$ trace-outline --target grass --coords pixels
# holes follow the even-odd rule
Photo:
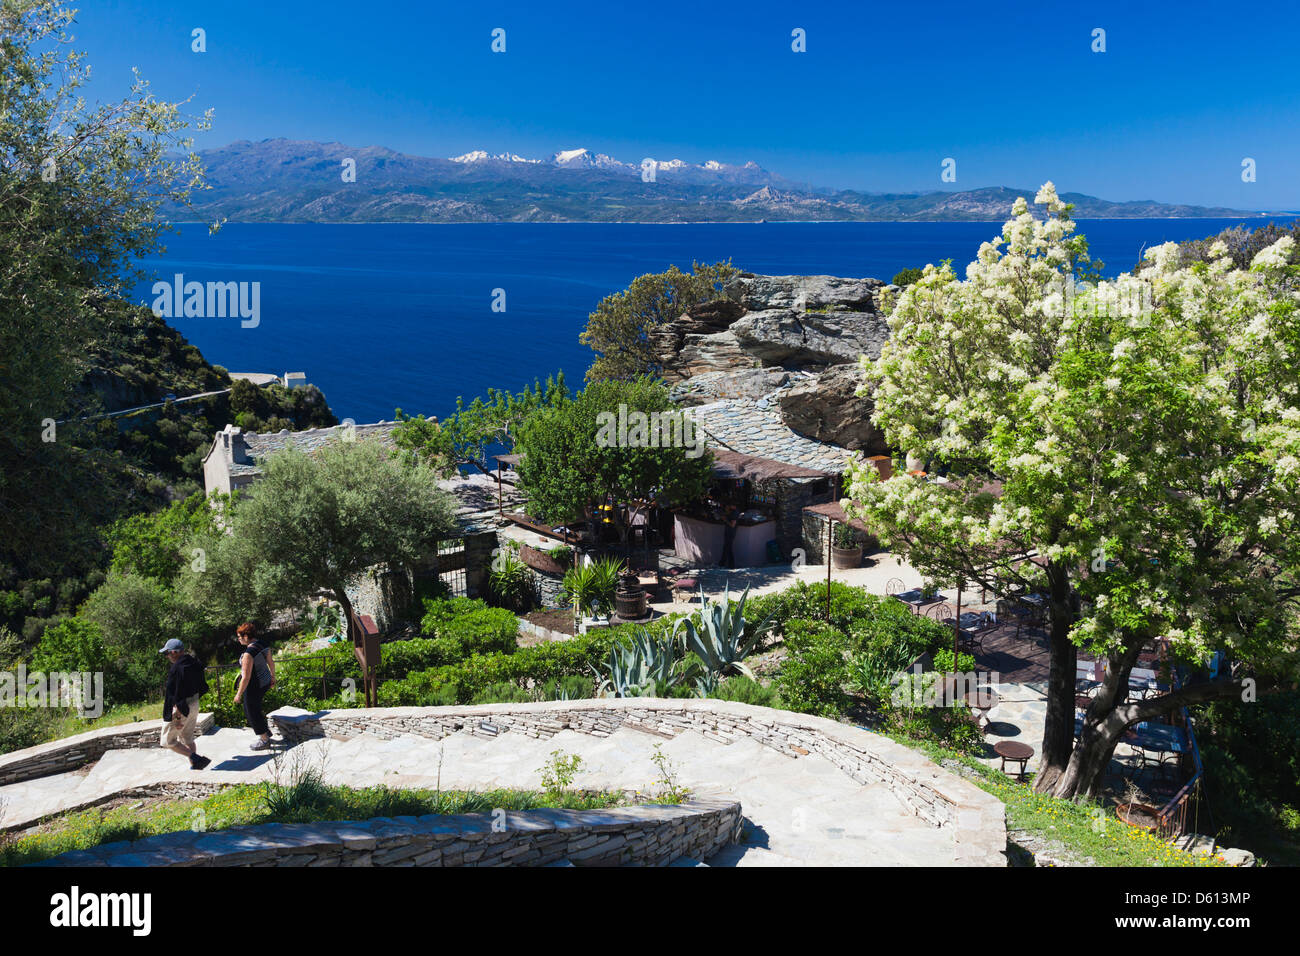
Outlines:
[[[624,794],[598,791],[568,791],[550,794],[524,790],[497,790],[478,792],[427,790],[399,790],[381,786],[360,789],[322,784],[317,776],[305,774],[290,785],[268,784],[237,784],[201,800],[169,800],[141,808],[138,803],[108,809],[96,808],[64,816],[35,831],[6,842],[0,834],[0,866],[18,866],[38,862],[63,853],[121,841],[132,841],[155,835],[190,830],[211,831],[252,824],[361,820],[408,815],[489,813],[498,808],[519,811],[546,808],[589,810],[628,804]]]
[[[970,782],[999,799],[1005,804],[1007,828],[1011,839],[1018,842],[1026,835],[1061,844],[1065,854],[1080,862],[1109,867],[1212,867],[1225,865],[1221,857],[1190,853],[1154,835],[1130,826],[1115,817],[1113,811],[1096,803],[1076,802],[1035,793],[1029,783],[1022,783],[972,757],[933,744],[899,736],[892,736],[898,743],[923,752],[937,763],[954,760],[968,771],[965,775]]]
[[[125,703],[108,708],[98,718],[86,718],[79,716],[73,709],[18,713],[22,716],[29,716],[40,724],[34,740],[30,742],[21,735],[17,738],[21,748],[13,747],[13,739],[6,737],[7,745],[0,745],[0,753],[55,741],[100,728],[124,725],[135,722],[160,720],[162,712],[162,699]]]

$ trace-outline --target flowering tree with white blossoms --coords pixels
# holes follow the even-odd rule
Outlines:
[[[1084,243],[1050,182],[1035,197],[1049,216],[1036,222],[1020,198],[998,242],[984,243],[962,282],[948,265],[932,267],[899,298],[890,318],[891,337],[876,363],[864,359],[864,394],[874,393],[874,420],[894,447],[925,463],[930,479],[897,472],[887,481],[859,460],[851,464],[845,510],[871,523],[920,570],[938,579],[969,581],[1006,595],[1015,585],[1047,596],[1050,666],[1046,724],[1036,789],[1062,797],[1097,795],[1116,745],[1128,726],[1198,701],[1241,694],[1297,673],[1295,608],[1300,596],[1300,275],[1291,238],[1284,238],[1257,255],[1249,270],[1236,269],[1226,257],[1180,269],[1173,243],[1151,250],[1142,275],[1095,282]],[[1233,663],[1212,680],[1200,675],[1147,700],[1130,699],[1128,679],[1143,647],[1165,637],[1172,662],[1200,665],[1222,649]],[[1105,680],[1086,713],[1082,733],[1074,736],[1074,685],[1079,647],[1106,661]]]

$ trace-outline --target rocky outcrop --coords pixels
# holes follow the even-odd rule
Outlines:
[[[874,313],[845,311],[825,313],[784,309],[772,309],[747,313],[734,323],[729,331],[744,352],[765,366],[780,366],[787,369],[813,369],[856,361],[863,354],[876,358],[889,333],[884,319]]]
[[[671,394],[674,401],[682,405],[696,405],[731,399],[759,399],[788,384],[791,378],[790,373],[780,368],[760,368],[719,371],[708,371],[693,376],[672,387]]]
[[[862,370],[858,364],[843,364],[830,367],[813,379],[802,381],[780,392],[777,397],[782,419],[786,425],[801,434],[869,455],[888,454],[889,450],[882,433],[870,422],[873,404],[870,398],[857,396],[856,392],[862,381]]]
[[[823,275],[809,276],[763,276],[743,273],[730,281],[725,290],[728,297],[742,306],[747,311],[760,311],[774,309],[793,309],[799,311],[843,310],[848,311],[875,312],[875,294],[884,284],[881,280],[870,278],[843,278]]]
[[[871,424],[872,400],[855,394],[862,377],[856,363],[862,355],[877,358],[890,333],[885,317],[877,311],[878,294],[886,284],[877,279],[824,276],[763,276],[742,272],[725,285],[726,298],[698,305],[650,335],[675,400],[688,405],[740,402],[778,410],[784,426],[813,441],[874,454],[889,453],[878,430]]]

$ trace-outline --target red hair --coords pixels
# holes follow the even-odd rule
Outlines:
[[[249,621],[240,625],[237,629],[237,634],[241,637],[252,637],[256,630],[255,625]]]

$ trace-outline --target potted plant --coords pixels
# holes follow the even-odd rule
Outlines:
[[[640,585],[637,574],[625,571],[619,578],[619,582],[615,595],[615,607],[617,616],[624,620],[638,620],[646,615],[648,604],[648,596],[646,592]]]
[[[513,549],[506,548],[500,551],[492,561],[489,581],[491,591],[504,607],[516,612],[529,610],[535,600],[535,587],[531,570],[515,553]]]
[[[593,615],[602,614],[608,617],[612,610],[620,576],[624,569],[622,563],[612,558],[606,558],[584,564],[576,564],[564,574],[560,598],[573,606],[575,617],[575,630],[581,630],[581,620],[584,613]]]
[[[1147,802],[1148,798],[1134,783],[1128,782],[1124,800],[1116,806],[1116,816],[1125,823],[1137,829],[1153,833],[1159,828],[1159,810]]]
[[[836,523],[834,527],[832,545],[832,566],[837,569],[845,569],[858,567],[862,560],[863,549],[855,531],[850,524]]]

